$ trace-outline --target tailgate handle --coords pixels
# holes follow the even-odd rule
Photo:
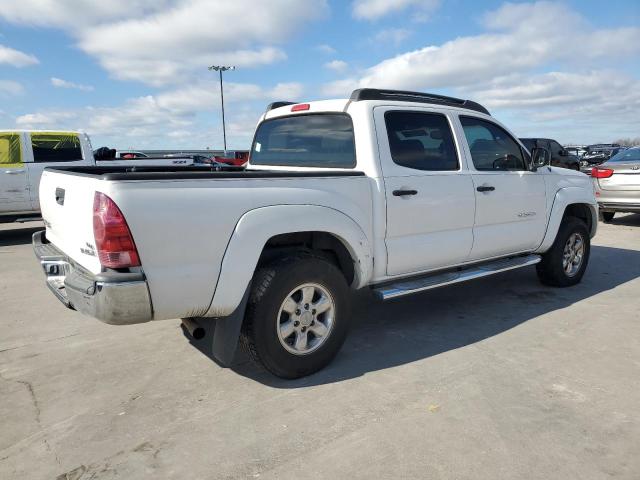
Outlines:
[[[64,205],[65,191],[64,189],[60,188],[56,188],[55,195],[56,202],[60,205]]]

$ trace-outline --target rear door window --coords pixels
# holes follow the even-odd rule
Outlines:
[[[309,114],[275,118],[262,122],[257,130],[250,158],[251,165],[264,165],[302,167],[353,168],[356,164],[356,159],[353,126],[351,119],[348,115],[340,113],[334,114]]]
[[[458,170],[459,163],[451,129],[446,117],[442,114],[401,111],[390,111],[384,114],[392,160],[398,165],[409,168],[426,171],[447,171]]]
[[[79,138],[77,134],[69,133],[45,132],[43,133],[31,133],[31,140],[34,158],[34,162],[38,163],[53,162],[69,162],[82,160],[82,152]]]

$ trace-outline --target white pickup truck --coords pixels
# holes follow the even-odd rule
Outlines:
[[[3,130],[0,133],[0,222],[13,221],[20,218],[26,218],[38,214],[40,208],[39,204],[38,187],[44,167],[104,165],[140,166],[185,165],[193,164],[193,158],[151,158],[121,159],[114,153],[114,159],[95,160],[90,140],[86,133],[69,131]]]
[[[296,104],[281,102],[270,105],[257,127],[246,172],[199,172],[176,168],[160,168],[143,172],[128,172],[121,168],[47,168],[39,190],[46,230],[34,234],[34,249],[44,268],[49,288],[69,307],[114,325],[183,317],[184,327],[196,337],[213,327],[212,354],[225,365],[232,361],[239,337],[254,358],[274,374],[288,379],[307,375],[325,366],[338,353],[350,323],[350,289],[370,288],[384,300],[533,264],[545,284],[563,287],[579,283],[585,271],[598,217],[597,205],[590,179],[580,172],[547,166],[549,152],[541,148],[530,152],[482,106],[471,101],[421,93],[360,88],[348,99]]]

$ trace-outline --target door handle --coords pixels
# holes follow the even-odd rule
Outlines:
[[[478,186],[476,190],[479,192],[487,192],[494,191],[495,189],[495,187],[491,186]]]
[[[391,193],[395,196],[404,196],[415,195],[418,193],[417,190],[395,190]]]
[[[56,202],[60,205],[64,205],[65,194],[65,190],[61,188],[57,187],[55,191],[55,196]]]
[[[13,175],[14,174],[24,173],[25,171],[25,169],[17,169],[15,170],[5,170],[4,173],[7,174]]]

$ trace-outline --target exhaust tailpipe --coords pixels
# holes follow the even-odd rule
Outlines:
[[[198,323],[196,319],[190,318],[182,318],[182,324],[186,329],[194,340],[199,340],[205,337],[206,331],[204,327]]]

